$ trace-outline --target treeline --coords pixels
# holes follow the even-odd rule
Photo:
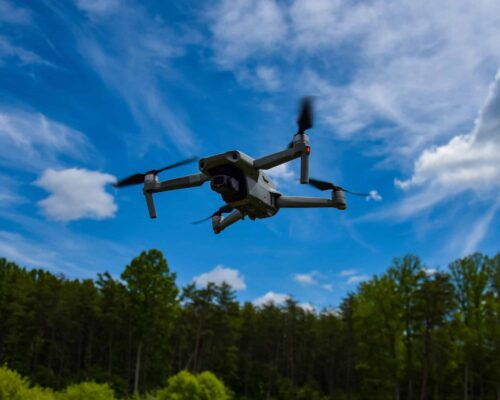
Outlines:
[[[239,303],[233,290],[226,284],[198,288],[192,285],[179,289],[163,255],[158,250],[150,250],[134,258],[117,280],[107,273],[100,274],[96,280],[73,280],[42,270],[27,270],[0,258],[0,361],[39,385],[59,390],[70,384],[87,380],[109,383],[118,395],[128,398],[136,391],[143,394],[164,386],[167,378],[185,369],[197,375],[203,371],[211,371],[231,389],[236,399],[309,399],[313,400],[342,399],[437,399],[500,399],[500,254],[493,258],[477,253],[450,263],[447,271],[430,273],[416,256],[410,255],[395,259],[385,273],[359,285],[357,291],[348,295],[337,309],[327,309],[316,313],[305,311],[293,299],[280,306],[271,304],[261,307]]]

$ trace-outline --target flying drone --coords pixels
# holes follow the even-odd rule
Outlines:
[[[233,150],[203,158],[190,158],[162,168],[132,175],[117,182],[114,186],[119,188],[142,183],[150,218],[157,218],[153,197],[155,193],[200,186],[209,181],[212,190],[220,194],[225,204],[209,217],[194,223],[200,223],[211,219],[213,231],[217,234],[238,221],[247,217],[252,220],[272,217],[282,208],[307,208],[328,207],[343,210],[347,208],[345,192],[365,197],[369,194],[352,192],[330,182],[309,178],[309,165],[310,149],[309,138],[305,131],[313,127],[311,98],[307,97],[302,100],[297,121],[298,129],[292,140],[286,149],[260,158],[254,159],[242,152]],[[322,191],[331,190],[331,198],[292,196],[283,195],[265,172],[265,171],[298,158],[301,160],[300,184],[308,184]],[[158,173],[183,165],[198,161],[199,173],[162,181],[158,177]],[[222,215],[229,213],[226,217]]]

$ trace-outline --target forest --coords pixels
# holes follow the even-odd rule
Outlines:
[[[385,272],[361,284],[344,298],[339,307],[313,311],[303,310],[293,298],[282,305],[268,304],[258,308],[249,302],[241,304],[228,284],[197,287],[193,284],[179,288],[163,254],[157,250],[148,250],[133,258],[118,278],[104,271],[94,279],[71,279],[40,269],[27,269],[0,258],[0,368],[1,376],[23,376],[40,390],[69,391],[75,384],[102,384],[118,398],[177,399],[196,398],[168,396],[163,388],[179,376],[196,381],[196,377],[211,376],[227,388],[227,396],[198,397],[209,399],[221,398],[282,400],[393,399],[423,400],[428,399],[500,400],[500,253],[493,257],[478,253],[452,261],[444,271],[431,271],[417,256],[409,254],[394,259]]]

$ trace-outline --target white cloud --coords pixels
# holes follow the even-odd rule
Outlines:
[[[274,51],[286,37],[287,29],[285,18],[280,7],[275,0],[223,0],[209,13],[209,17],[214,38],[213,44],[215,52],[215,60],[220,66],[230,67],[255,55]]]
[[[376,150],[390,162],[405,166],[427,146],[447,139],[468,124],[477,109],[492,74],[500,63],[500,53],[498,49],[500,2],[492,1],[446,0],[437,4],[434,0],[410,1],[375,0],[368,2],[351,2],[347,0],[321,0],[281,2],[258,2],[225,0],[220,2],[210,20],[213,36],[211,44],[220,65],[233,71],[238,76],[241,70],[270,64],[278,58],[280,62],[277,71],[282,87],[291,90],[300,90],[318,94],[318,116],[331,125],[335,134],[342,137],[358,135],[363,139],[375,138],[381,147]],[[344,68],[345,60],[349,60],[349,70]]]
[[[245,280],[243,275],[241,275],[240,271],[236,269],[227,268],[222,265],[218,265],[212,270],[195,277],[193,280],[198,286],[206,286],[209,282],[219,285],[224,282],[231,286],[235,290],[246,290],[246,285]]]
[[[382,196],[375,190],[371,190],[369,193],[369,196],[366,197],[366,201],[368,201],[372,200],[376,202],[380,202],[382,200]]]
[[[319,282],[315,279],[318,274],[318,272],[316,271],[311,271],[313,272],[302,274],[296,274],[293,276],[293,280],[299,283],[304,284],[311,285],[315,285]]]
[[[415,163],[413,174],[408,180],[396,180],[394,184],[404,190],[417,189],[417,192],[404,201],[395,211],[401,216],[407,216],[425,209],[445,199],[466,191],[472,191],[481,196],[492,196],[497,200],[500,183],[500,71],[490,89],[487,99],[477,118],[473,129],[469,134],[455,136],[446,145],[425,149]]]
[[[350,277],[347,281],[347,284],[354,284],[362,282],[370,279],[371,278],[367,275],[363,274],[364,275],[354,275]]]
[[[313,313],[316,311],[316,307],[313,304],[309,303],[299,303],[298,306],[299,307],[303,310],[308,313]]]
[[[50,193],[49,197],[41,200],[38,204],[42,211],[48,218],[56,220],[65,221],[77,220],[82,218],[101,219],[114,217],[117,207],[112,196],[105,189],[106,185],[117,180],[114,176],[96,171],[90,171],[85,169],[72,168],[58,171],[47,169],[39,179],[34,183],[38,186],[41,187]]]
[[[347,270],[342,270],[338,275],[342,277],[346,277],[349,276],[354,275],[358,272],[357,271],[356,269],[345,269]]]
[[[286,164],[281,164],[273,168],[266,171],[266,174],[272,179],[274,179],[279,182],[291,182],[296,179],[295,178],[295,174],[290,168],[288,163],[284,163]]]
[[[111,12],[117,8],[119,4],[118,0],[76,0],[77,6],[82,10],[92,15],[102,15],[107,14]]]
[[[33,169],[38,170],[51,166],[59,164],[59,159],[64,156],[80,160],[84,160],[93,152],[93,148],[84,134],[57,122],[51,120],[41,114],[17,110],[0,110],[0,163],[16,169]]]
[[[264,88],[271,91],[278,89],[281,85],[279,77],[279,73],[276,68],[265,66],[260,66],[256,68],[256,76],[260,81]]]
[[[261,306],[271,304],[278,305],[283,305],[286,301],[290,299],[290,296],[286,295],[287,294],[276,293],[272,291],[269,291],[264,295],[254,300],[253,303],[256,306]]]
[[[320,287],[323,289],[328,291],[331,292],[333,291],[333,285],[331,284],[322,284]]]
[[[438,271],[437,269],[433,268],[425,268],[424,271],[427,276],[431,276],[436,274]]]

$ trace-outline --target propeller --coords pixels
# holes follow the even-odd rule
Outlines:
[[[197,161],[199,157],[193,157],[186,159],[159,169],[154,169],[144,173],[137,173],[120,180],[113,185],[118,188],[138,184],[143,184],[146,175],[152,174],[156,175],[161,172],[187,164]]]
[[[211,215],[207,217],[197,221],[192,222],[192,224],[200,224],[209,220],[214,216],[219,215],[220,215],[223,213],[228,213],[232,211],[233,211],[234,208],[228,205],[224,205]]]
[[[313,127],[313,121],[312,102],[313,98],[309,96],[302,98],[298,116],[297,121],[298,129],[296,134],[304,134],[306,130],[307,130]],[[293,148],[293,141],[289,143],[288,148]]]
[[[354,192],[341,187],[334,184],[330,182],[320,180],[312,178],[309,178],[309,184],[314,187],[318,189],[323,191],[328,190],[332,190],[336,191],[340,190],[353,195],[361,196],[366,197],[370,195],[368,193],[364,193]]]
[[[304,97],[301,102],[300,114],[297,120],[298,128],[297,134],[304,134],[306,130],[312,128],[313,124],[312,119],[313,119],[312,110],[312,97]]]

